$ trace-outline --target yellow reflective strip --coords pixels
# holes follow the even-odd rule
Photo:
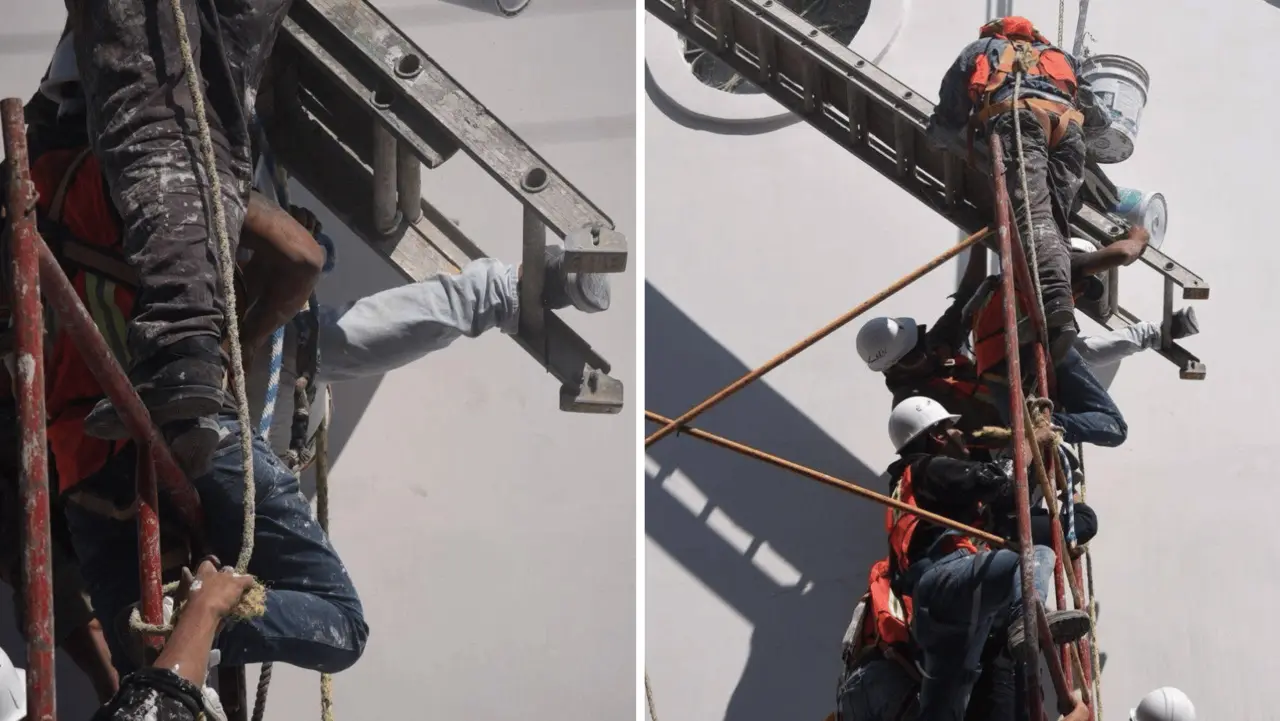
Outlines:
[[[111,349],[118,362],[125,364],[127,360],[123,352],[117,336],[117,330],[113,316],[119,312],[103,293],[104,287],[110,283],[94,273],[85,272],[85,296],[86,306],[94,320],[95,324]]]
[[[124,367],[129,368],[131,358],[127,343],[128,331],[125,315],[116,302],[116,295],[119,285],[114,281],[103,279],[104,302],[108,311],[108,317],[112,326],[112,334],[108,337],[112,338],[113,351]]]

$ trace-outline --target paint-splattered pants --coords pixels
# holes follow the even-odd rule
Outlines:
[[[168,0],[67,0],[82,86],[87,100],[89,133],[121,219],[124,248],[130,262],[142,277],[128,338],[134,365],[178,341],[197,336],[221,337],[225,302],[217,281],[212,205],[201,161],[191,93],[184,73],[176,23]],[[202,79],[229,237],[235,249],[243,221],[252,172],[247,119],[263,68],[289,4],[288,0],[219,0],[215,3],[181,0],[194,59]]]
[[[361,604],[350,578],[331,543],[312,516],[310,506],[295,478],[260,438],[254,441],[254,463],[256,514],[253,557],[247,570],[268,586],[266,613],[261,619],[225,625],[216,642],[224,665],[274,661],[323,672],[337,672],[352,666],[362,654],[369,634]],[[74,503],[67,503],[68,522],[93,605],[104,627],[114,663],[122,676],[134,669],[123,644],[128,608],[140,598],[136,523],[97,514]],[[192,481],[200,495],[210,550],[225,564],[233,564],[241,551],[243,479],[238,426],[233,417],[223,417],[220,422],[225,433],[214,456],[212,471]],[[107,467],[75,487],[110,500],[117,507],[127,507],[134,492],[135,453],[130,448],[114,457]],[[161,498],[161,518],[172,512]]]
[[[1028,239],[1034,228],[1036,270],[1040,279],[1046,315],[1051,315],[1056,311],[1070,311],[1073,307],[1070,271],[1069,219],[1083,181],[1083,171],[1086,153],[1082,130],[1078,124],[1070,124],[1058,145],[1050,149],[1042,126],[1031,111],[1022,110],[1019,117],[1030,201],[1029,216],[1021,185],[1013,112],[998,115],[991,123],[991,131],[1001,139],[1006,169],[1006,179],[1021,239]]]

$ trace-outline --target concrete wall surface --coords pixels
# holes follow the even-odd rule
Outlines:
[[[558,411],[558,383],[511,340],[494,331],[379,378],[335,387],[332,537],[362,595],[372,635],[364,659],[335,680],[337,718],[619,719],[632,717],[635,706],[635,397],[620,416],[573,415]],[[388,0],[377,7],[609,216],[635,247],[635,5],[625,0],[537,0],[517,19],[499,16],[492,0]],[[494,257],[517,264],[520,257],[521,205],[461,153],[437,171],[423,172],[423,194]],[[65,20],[62,4],[0,0],[1,96],[31,97]],[[635,390],[635,281],[631,271],[614,279],[612,309],[590,318],[570,310],[560,315],[613,364],[613,375]],[[322,301],[335,304],[401,283],[384,262],[325,211],[312,205],[339,247],[339,265],[321,287]],[[266,718],[291,719],[319,717],[318,675],[278,666]],[[88,687],[64,659],[59,666],[61,720],[89,718]],[[21,667],[24,655],[6,607],[0,619],[0,643]],[[310,198],[298,189],[293,202],[306,205]]]
[[[1177,1],[1092,2],[1087,22],[1093,52],[1129,55],[1147,68],[1152,80],[1135,155],[1108,171],[1117,184],[1163,192],[1172,220],[1163,249],[1210,282],[1213,298],[1195,305],[1204,332],[1185,344],[1208,364],[1207,381],[1181,381],[1172,365],[1152,352],[1129,358],[1117,371],[1110,389],[1129,422],[1129,438],[1119,449],[1087,449],[1089,496],[1102,524],[1093,551],[1102,613],[1098,635],[1109,660],[1103,682],[1104,717],[1122,719],[1145,693],[1164,684],[1183,688],[1198,707],[1199,718],[1259,721],[1278,718],[1271,697],[1255,684],[1276,666],[1273,652],[1280,634],[1264,615],[1280,601],[1280,586],[1268,571],[1278,553],[1264,514],[1274,496],[1270,467],[1277,445],[1266,419],[1280,395],[1267,326],[1280,254],[1272,240],[1274,211],[1268,169],[1280,154],[1271,116],[1278,107],[1265,39],[1280,29],[1280,6],[1263,0]],[[951,225],[810,127],[774,117],[746,99],[684,86],[665,67],[675,46],[670,29],[649,17],[646,29],[646,408],[674,417],[934,256],[958,237]],[[661,718],[738,721],[819,720],[834,707],[840,641],[872,562],[886,553],[881,507],[689,438],[671,437],[648,449],[646,461],[646,663]],[[855,353],[856,321],[702,417],[697,426],[882,491],[893,455],[886,433],[890,396]],[[935,100],[941,74],[987,18],[1011,12],[1033,18],[1050,38],[1057,34],[1058,3],[1041,0],[1006,1],[872,0],[871,16],[852,46],[911,87]],[[910,315],[930,324],[944,308],[957,276],[953,262],[882,304],[869,315]],[[1122,271],[1121,303],[1144,318],[1159,320],[1162,283],[1139,263]],[[1067,44],[1074,35],[1078,3],[1065,2]]]

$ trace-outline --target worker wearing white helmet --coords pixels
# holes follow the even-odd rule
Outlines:
[[[981,655],[989,634],[997,625],[1008,624],[1008,645],[1017,658],[1025,651],[1026,633],[1020,612],[1019,554],[1007,549],[988,550],[955,531],[924,521],[911,513],[895,512],[889,520],[890,572],[894,589],[913,599],[912,634],[919,648],[921,669],[920,718],[942,721],[963,720],[971,691],[981,672]],[[903,502],[971,526],[981,522],[982,506],[1012,494],[1012,481],[999,464],[971,460],[963,434],[954,427],[958,417],[928,397],[911,397],[896,405],[888,423],[890,439],[901,458],[888,468],[893,497]],[[1075,609],[1049,613],[1049,621],[1056,643],[1077,640],[1090,630],[1089,614]],[[1035,546],[1035,590],[1044,603],[1051,586],[1055,554],[1048,547]]]
[[[1174,687],[1162,687],[1146,695],[1135,709],[1131,710],[1130,721],[1195,721],[1196,717],[1194,705],[1184,692]]]

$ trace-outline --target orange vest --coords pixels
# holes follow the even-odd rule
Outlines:
[[[997,284],[974,314],[972,324],[974,361],[979,377],[1006,359],[1004,336],[1003,288]],[[1015,307],[1020,345],[1034,341],[1030,320],[1021,296],[1015,293]]]
[[[107,460],[126,445],[127,441],[106,441],[86,436],[83,430],[85,416],[104,393],[66,331],[56,327],[51,331],[52,345],[46,345],[46,405],[49,443],[54,456],[61,491],[65,491],[103,467]],[[96,157],[82,149],[51,151],[41,156],[30,169],[38,194],[39,216],[61,224],[64,230],[84,245],[100,248],[109,255],[121,254],[119,225],[113,212]],[[127,323],[133,309],[135,291],[103,275],[81,269],[68,270],[68,275],[76,291],[121,364],[128,368]]]
[[[898,572],[905,571],[910,565],[908,554],[913,536],[921,520],[917,515],[888,507],[886,511],[886,528],[889,534],[890,557]],[[893,492],[892,497],[911,506],[917,506],[912,483],[911,467],[907,465]],[[977,548],[970,538],[958,535],[952,535],[940,540],[941,550],[946,553],[962,548],[977,554]]]
[[[863,622],[860,645],[863,649],[878,645],[882,650],[895,649],[900,655],[911,646],[910,625],[912,614],[912,601],[910,597],[900,597],[893,591],[889,558],[877,562],[872,566],[869,576],[868,607],[871,612],[867,620]]]
[[[990,22],[980,30],[980,38],[999,38],[1006,43],[994,68],[986,55],[980,55],[975,62],[975,68],[970,77],[969,92],[971,100],[981,107],[986,107],[994,96],[1009,80],[1015,69],[1015,62],[1019,51],[1024,52],[1027,60],[1025,70],[1026,76],[1040,76],[1051,83],[1074,102],[1077,97],[1078,79],[1065,53],[1040,34],[1026,18],[1011,16]],[[1038,49],[1036,45],[1050,46]]]

